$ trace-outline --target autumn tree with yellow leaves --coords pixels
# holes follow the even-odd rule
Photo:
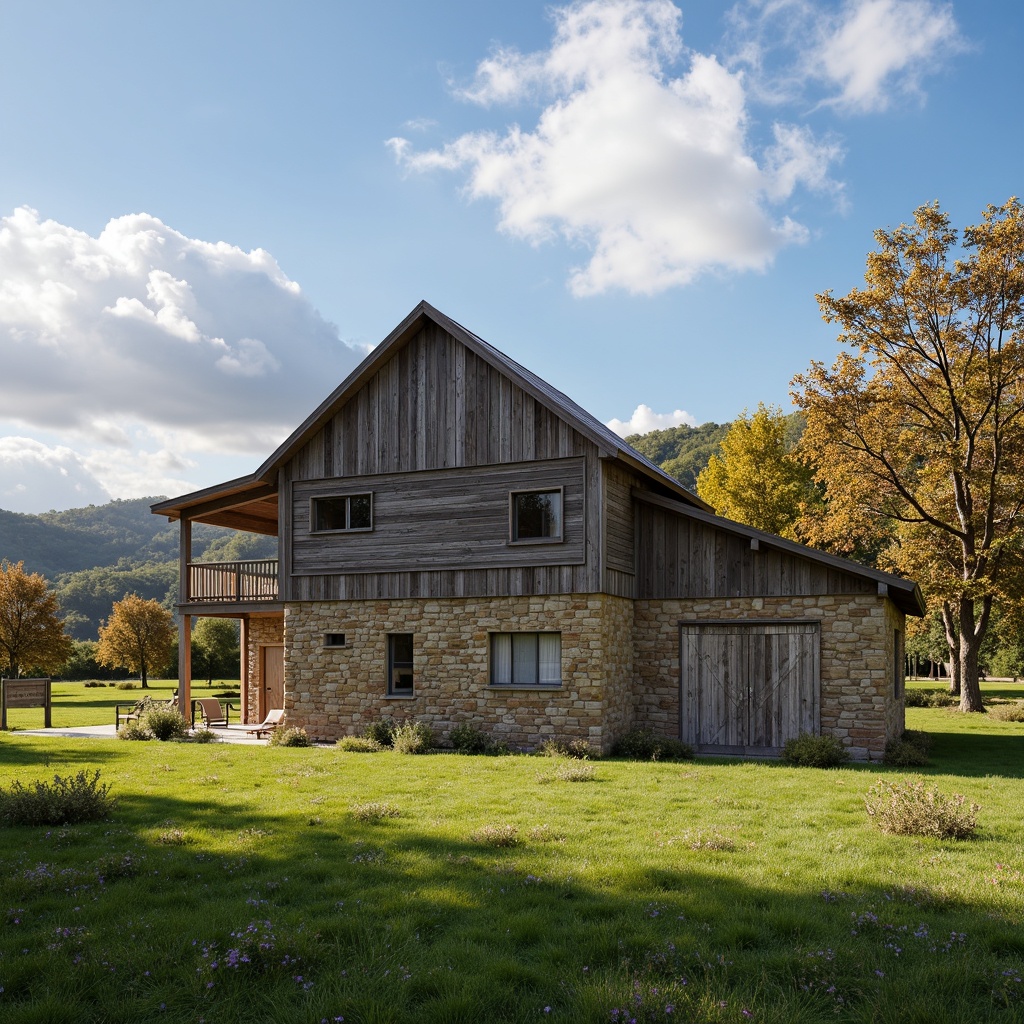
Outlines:
[[[958,233],[936,202],[917,209],[913,224],[875,232],[877,249],[867,257],[865,285],[837,298],[830,291],[817,296],[825,320],[840,326],[839,342],[851,347],[829,368],[817,362],[793,381],[793,398],[807,420],[801,445],[827,495],[835,530],[858,528],[872,518],[890,538],[881,563],[920,581],[933,609],[942,610],[951,652],[959,667],[962,711],[983,712],[979,683],[979,653],[997,600],[1021,595],[1024,530],[1024,210],[1016,198],[986,209],[981,222]]]
[[[70,658],[73,648],[72,640],[65,632],[56,596],[40,573],[25,573],[23,561],[13,564],[5,560],[0,565],[0,671],[17,678],[25,668],[54,673]]]
[[[177,640],[177,633],[172,614],[155,600],[145,600],[134,593],[114,603],[110,617],[100,628],[96,657],[98,663],[111,667],[123,667],[139,674],[142,688],[147,688],[149,673],[166,665],[172,656]]]

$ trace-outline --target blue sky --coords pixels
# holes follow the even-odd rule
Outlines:
[[[577,4],[436,2],[91,4],[6,0],[0,8],[0,140],[0,508],[31,513],[132,496],[180,493],[249,472],[422,297],[623,430],[730,418],[762,401],[788,407],[788,381],[815,359],[835,358],[834,331],[821,321],[813,295],[859,284],[874,229],[908,220],[919,204],[937,199],[961,227],[1021,190],[1022,7],[1010,2],[744,0],[738,4],[655,0],[597,0]]]

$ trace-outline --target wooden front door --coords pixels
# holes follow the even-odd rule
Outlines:
[[[284,705],[284,645],[265,645],[260,648],[261,687],[260,714],[262,720],[270,709],[282,709]]]
[[[817,734],[820,729],[819,630],[817,622],[739,622],[688,623],[681,626],[680,662],[681,670],[681,738],[703,753],[778,754],[786,741],[802,732]]]

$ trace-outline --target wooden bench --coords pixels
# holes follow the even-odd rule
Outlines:
[[[176,695],[167,701],[156,701],[150,696],[144,696],[133,704],[115,704],[115,728],[119,729],[121,725],[131,721],[139,721],[149,710],[167,707],[177,709],[177,699]],[[129,709],[122,712],[122,708]]]

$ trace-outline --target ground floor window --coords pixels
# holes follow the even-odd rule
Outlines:
[[[389,695],[412,696],[414,691],[413,658],[414,634],[388,634],[388,666],[387,691]]]
[[[556,686],[561,684],[561,634],[556,632],[491,633],[490,685],[543,685]]]

